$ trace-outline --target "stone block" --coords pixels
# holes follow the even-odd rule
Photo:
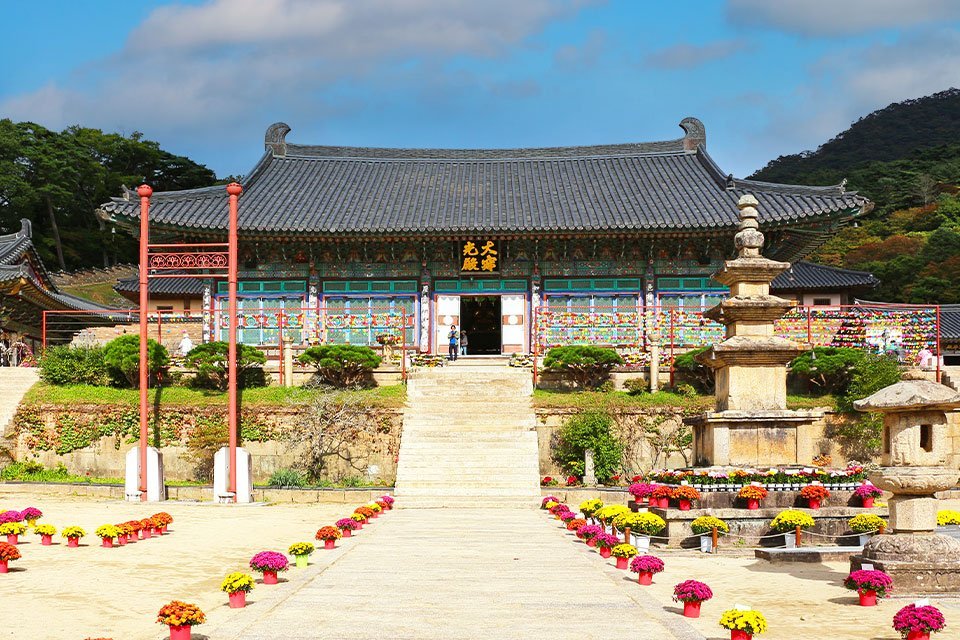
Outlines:
[[[904,533],[933,532],[936,524],[937,500],[932,497],[904,495],[895,495],[889,499],[890,519],[890,527],[893,532]]]

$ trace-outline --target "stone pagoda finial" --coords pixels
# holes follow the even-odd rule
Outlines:
[[[740,211],[739,231],[734,238],[739,257],[759,257],[764,243],[764,235],[759,231],[758,214],[757,207],[760,203],[752,194],[746,194],[740,198],[737,205]]]

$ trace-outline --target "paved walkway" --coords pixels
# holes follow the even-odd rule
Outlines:
[[[291,585],[245,611],[208,637],[217,640],[231,640],[348,638],[381,640],[408,639],[429,640],[549,638],[553,640],[611,639],[616,638],[698,640],[704,638],[676,615],[662,612],[662,605],[644,594],[628,572],[617,570],[583,545],[572,542],[556,523],[537,510],[432,510],[402,509],[387,514],[356,538],[345,542],[341,552],[310,579]]]

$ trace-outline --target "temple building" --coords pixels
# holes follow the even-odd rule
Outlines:
[[[450,324],[467,329],[472,353],[514,353],[530,351],[537,310],[566,311],[602,310],[615,315],[656,308],[699,312],[714,305],[727,290],[710,277],[735,250],[730,240],[738,225],[737,200],[746,193],[755,196],[770,259],[797,262],[845,224],[870,209],[870,201],[843,188],[784,185],[737,179],[723,172],[707,153],[705,127],[696,118],[685,118],[682,138],[659,142],[525,149],[398,149],[315,146],[287,142],[288,126],[280,122],[266,129],[264,155],[244,179],[239,204],[241,341],[252,344],[276,344],[282,330],[299,343],[328,342],[371,344],[400,317],[407,320],[406,343],[423,351],[444,352]],[[151,242],[224,242],[227,225],[227,199],[223,186],[153,194],[151,205]],[[157,308],[179,309],[202,319],[205,336],[215,340],[225,335],[226,282],[183,278],[150,285]],[[102,216],[136,236],[140,211],[136,193],[129,191],[102,206]],[[635,336],[606,335],[599,328],[590,341],[617,345],[637,341]],[[118,292],[134,295],[136,282],[120,282]],[[813,278],[807,267],[796,267],[795,277]],[[856,286],[870,286],[863,273]]]

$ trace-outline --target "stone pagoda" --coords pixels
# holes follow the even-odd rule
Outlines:
[[[890,522],[889,535],[874,536],[865,546],[862,554],[851,559],[854,570],[868,564],[891,575],[897,594],[921,594],[960,591],[960,541],[945,535],[935,533],[937,506],[935,492],[954,488],[960,476],[960,471],[946,467],[946,457],[949,452],[947,412],[960,407],[960,394],[944,385],[907,374],[905,379],[853,404],[857,410],[884,413],[882,468],[870,474],[870,480],[878,487],[894,494],[889,500]]]
[[[730,288],[730,295],[703,315],[726,326],[726,339],[698,357],[701,362],[714,370],[716,381],[716,410],[688,420],[694,426],[694,459],[696,465],[735,465],[762,466],[784,464],[809,464],[815,454],[813,450],[814,436],[807,431],[824,413],[816,411],[789,411],[786,407],[786,364],[809,347],[774,335],[774,323],[793,307],[794,303],[770,294],[770,281],[790,267],[789,263],[770,260],[760,254],[765,240],[758,223],[757,200],[750,194],[739,199],[740,221],[735,240],[738,258],[724,262],[723,268],[712,277]]]

